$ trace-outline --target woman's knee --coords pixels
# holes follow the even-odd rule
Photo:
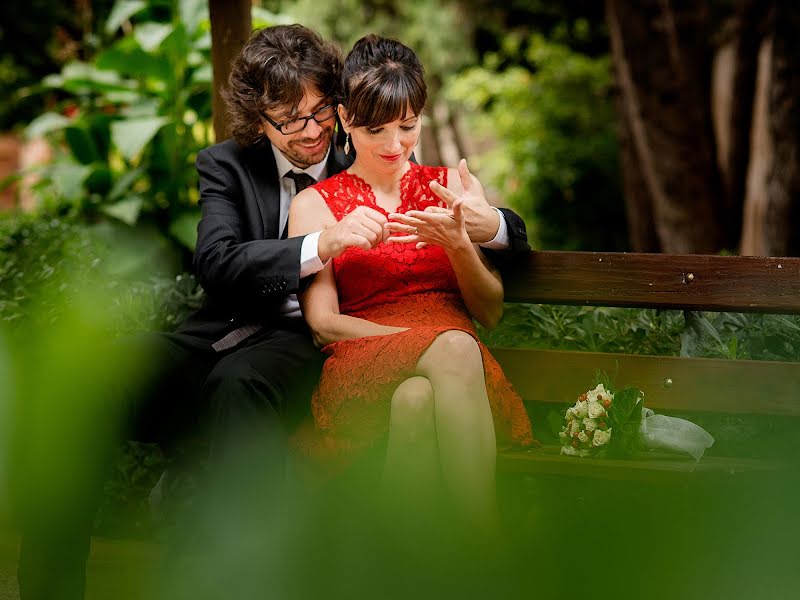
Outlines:
[[[483,369],[481,352],[477,342],[472,336],[462,330],[450,330],[439,335],[433,342],[424,356],[424,366],[426,371],[446,374],[458,377],[470,378],[483,375]]]
[[[393,425],[418,427],[426,425],[429,420],[432,424],[434,412],[434,398],[433,391],[430,381],[424,377],[414,376],[401,383],[395,391],[391,401],[391,420]]]

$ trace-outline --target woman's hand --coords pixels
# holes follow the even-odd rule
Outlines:
[[[434,180],[430,184],[430,188],[450,209],[457,199],[461,198],[464,202],[462,209],[464,213],[466,230],[473,243],[484,243],[490,241],[496,236],[500,223],[500,215],[488,202],[481,183],[469,171],[466,160],[462,158],[457,166],[458,177],[449,177],[448,187],[444,187]]]
[[[399,243],[415,243],[418,249],[427,244],[434,244],[439,246],[449,253],[462,251],[470,246],[471,242],[466,230],[462,199],[458,199],[453,202],[451,209],[440,207],[429,207],[422,211],[412,210],[404,214],[396,213],[391,213],[385,227],[391,235],[385,241]]]

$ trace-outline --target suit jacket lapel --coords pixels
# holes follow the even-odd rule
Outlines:
[[[256,196],[258,209],[264,226],[263,230],[265,239],[277,239],[279,235],[280,203],[280,189],[277,168],[271,146],[268,142],[261,142],[247,150],[247,169],[251,179]]]
[[[279,235],[280,205],[280,185],[277,168],[271,146],[268,142],[262,142],[248,149],[247,154],[248,171],[258,199],[257,203],[264,226],[264,234],[266,239],[277,239]],[[352,159],[333,144],[326,165],[327,175],[332,176],[346,169],[352,163]]]

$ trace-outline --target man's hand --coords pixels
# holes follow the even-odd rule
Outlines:
[[[380,244],[388,234],[384,231],[384,225],[387,221],[386,216],[372,208],[360,206],[344,217],[334,225],[322,231],[318,241],[318,257],[324,262],[331,258],[339,257],[348,247],[357,247],[368,250]]]
[[[473,243],[482,243],[490,241],[495,237],[500,225],[500,216],[487,201],[481,183],[469,172],[465,158],[460,160],[458,169],[464,193],[457,195],[433,180],[430,184],[430,189],[451,208],[456,200],[461,198],[463,202],[462,210],[464,214],[467,234]]]

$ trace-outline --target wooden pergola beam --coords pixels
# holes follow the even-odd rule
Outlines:
[[[251,0],[209,0],[209,14],[211,23],[213,82],[212,113],[216,141],[220,142],[230,137],[227,120],[227,114],[220,93],[220,89],[227,81],[230,71],[231,62],[251,35],[252,26],[251,13]]]

